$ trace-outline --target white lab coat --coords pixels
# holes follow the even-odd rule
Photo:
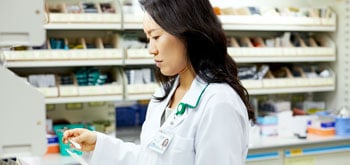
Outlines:
[[[181,101],[193,107],[195,107],[199,100],[197,108],[187,108],[184,114],[177,118],[173,130],[175,134],[167,149],[162,155],[152,150],[147,147],[161,126],[161,117],[177,85],[178,78],[168,98],[161,102],[151,100],[147,112],[146,119],[142,127],[140,139],[140,145],[123,142],[122,140],[98,133],[96,146],[94,151],[83,155],[90,165],[188,165],[243,165],[247,156],[250,124],[244,104],[238,95],[229,85],[222,83],[212,83],[205,89],[206,84],[197,76],[193,82],[190,88]],[[161,90],[154,95],[161,95]],[[167,123],[170,117],[164,122]]]

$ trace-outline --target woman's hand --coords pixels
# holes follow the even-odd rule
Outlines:
[[[97,134],[94,132],[87,129],[81,128],[75,128],[77,129],[73,129],[65,131],[63,135],[63,141],[64,143],[68,143],[69,141],[67,140],[71,140],[77,143],[81,146],[81,151],[85,151],[85,152],[89,151],[93,151],[95,148],[97,138]],[[75,147],[72,145],[71,143],[71,147]]]

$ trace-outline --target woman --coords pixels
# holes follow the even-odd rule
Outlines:
[[[123,142],[122,140],[110,137],[103,134],[82,129],[67,130],[64,134],[64,140],[67,144],[68,138],[80,144],[85,157],[90,164],[150,165],[211,165],[215,164],[224,165],[240,165],[244,164],[248,149],[248,134],[250,126],[249,120],[255,121],[254,115],[249,105],[248,95],[246,90],[240,83],[237,77],[237,67],[234,61],[227,53],[226,38],[220,23],[213,10],[208,0],[139,0],[146,13],[144,20],[144,31],[149,40],[149,52],[153,57],[157,67],[156,77],[162,88],[155,93],[148,107],[146,119],[142,127],[140,145]],[[168,139],[166,145],[162,146],[164,139]]]

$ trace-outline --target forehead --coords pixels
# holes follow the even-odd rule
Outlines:
[[[143,22],[143,26],[145,33],[146,33],[152,30],[157,30],[162,29],[153,19],[150,15],[146,12],[144,16]]]

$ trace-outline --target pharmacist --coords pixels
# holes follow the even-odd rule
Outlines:
[[[237,65],[227,53],[226,44],[226,38],[219,21],[215,15],[209,1],[205,0],[139,0],[146,13],[143,24],[145,33],[149,40],[149,53],[153,56],[157,69],[156,77],[161,86],[160,90],[155,93],[149,104],[145,121],[142,127],[140,144],[129,143],[103,134],[85,129],[74,129],[65,131],[63,139],[66,144],[70,140],[80,144],[85,160],[92,165],[104,164],[131,165],[244,165],[248,150],[250,121],[254,121],[254,115],[249,105],[248,93],[238,80],[237,73]]]

